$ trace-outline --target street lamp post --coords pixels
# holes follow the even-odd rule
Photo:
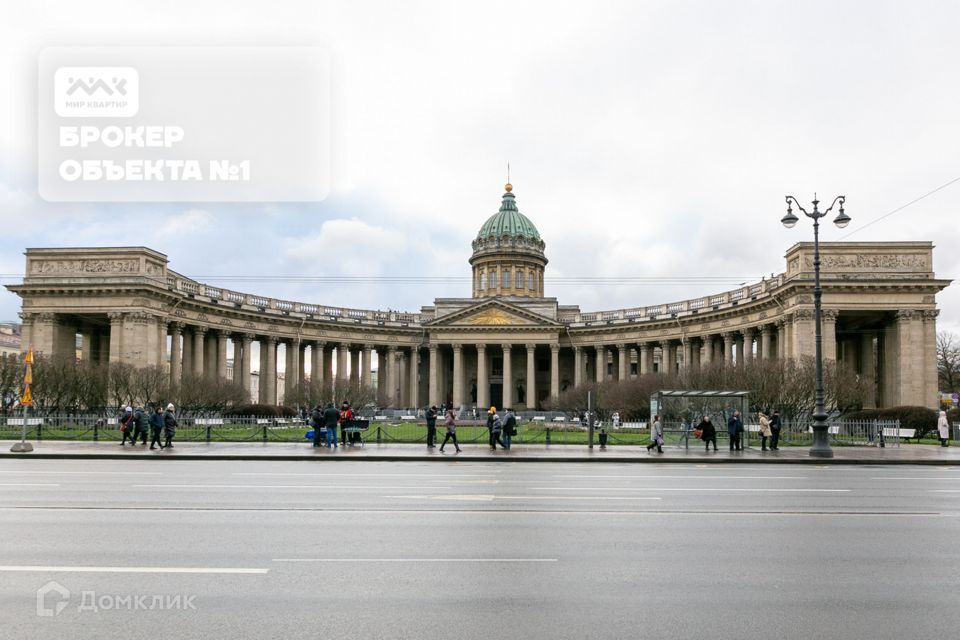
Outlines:
[[[839,228],[845,228],[851,220],[844,212],[845,196],[841,195],[836,197],[830,207],[821,212],[818,207],[819,201],[815,194],[812,211],[805,210],[794,196],[785,196],[788,207],[787,214],[780,220],[785,227],[790,228],[796,225],[798,218],[792,211],[793,204],[805,215],[813,220],[814,234],[814,272],[815,276],[814,293],[815,319],[815,366],[816,384],[815,407],[813,415],[813,442],[809,453],[811,457],[832,458],[833,452],[829,444],[827,416],[824,405],[822,346],[821,302],[822,292],[820,280],[819,219],[825,217],[839,202],[839,213],[833,221]]]

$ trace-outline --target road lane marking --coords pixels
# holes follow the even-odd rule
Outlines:
[[[928,492],[937,493],[960,493],[960,489],[940,489],[936,490],[928,490]]]
[[[263,568],[211,568],[189,567],[135,567],[103,566],[99,567],[93,566],[0,566],[0,572],[63,572],[86,573],[145,573],[168,574],[266,574],[270,570]]]
[[[54,471],[28,471],[20,470],[16,471],[6,470],[0,470],[0,474],[35,475],[62,475],[66,474],[73,475],[143,475],[158,476],[163,474],[161,472],[125,471],[70,471],[66,470]]]
[[[300,473],[260,472],[235,472],[230,475],[239,476],[280,476],[303,477],[396,477],[409,477],[413,478],[430,477],[444,478],[461,477],[491,477],[493,473],[459,474],[400,473],[378,473],[374,474],[360,473]]]
[[[189,489],[308,489],[319,490],[367,489],[386,490],[423,489],[422,485],[416,486],[393,486],[371,485],[348,485],[326,484],[300,485],[258,485],[240,484],[236,485],[218,484],[139,484],[132,487],[137,488]],[[430,489],[451,489],[452,487],[430,485]]]
[[[274,562],[295,563],[551,563],[558,562],[558,558],[280,558],[271,560]]]
[[[618,496],[532,496],[506,495],[475,494],[465,494],[461,495],[408,495],[380,496],[385,499],[406,499],[439,500],[479,501],[508,500],[587,500],[628,501],[663,500],[659,497],[641,496],[628,497]]]
[[[829,493],[852,492],[852,489],[813,489],[791,488],[747,488],[685,487],[562,487],[530,487],[535,490],[591,491],[674,491],[681,492],[685,491],[694,492],[771,492],[775,493],[788,492],[817,493]]]
[[[874,477],[870,480],[925,480],[948,481],[960,481],[960,477],[942,477],[931,476],[927,477]]]
[[[656,479],[660,478],[675,479],[696,479],[700,480],[707,479],[759,479],[763,480],[770,479],[779,479],[802,480],[808,479],[808,476],[745,476],[693,475],[585,475],[563,474],[561,475],[554,475],[555,478],[595,478],[602,479],[606,478],[641,479]]]
[[[58,483],[0,483],[0,486],[5,487],[58,487],[61,485]]]

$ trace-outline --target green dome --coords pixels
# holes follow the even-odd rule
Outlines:
[[[532,222],[518,210],[515,201],[515,196],[511,193],[512,187],[507,184],[507,191],[503,196],[502,203],[499,211],[488,219],[482,226],[478,234],[478,239],[482,238],[507,236],[528,238],[540,240],[539,232]]]

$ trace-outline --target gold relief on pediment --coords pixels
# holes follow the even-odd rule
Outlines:
[[[454,323],[458,325],[472,325],[493,326],[506,325],[531,324],[528,320],[509,313],[499,308],[490,308],[478,313],[467,317]]]

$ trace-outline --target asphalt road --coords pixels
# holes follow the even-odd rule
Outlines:
[[[363,462],[354,463],[0,460],[0,638],[416,638],[421,639],[564,638],[939,638],[955,636],[960,628],[960,468],[567,464]],[[38,603],[37,591],[54,580],[70,594],[49,593]]]

